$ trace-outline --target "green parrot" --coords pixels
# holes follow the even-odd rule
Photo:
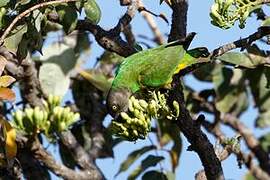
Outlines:
[[[107,96],[107,106],[109,113],[113,117],[117,119],[121,112],[128,112],[128,101],[131,96],[141,90],[145,89],[149,89],[164,88],[168,87],[172,81],[173,76],[181,71],[186,69],[197,63],[197,58],[202,57],[206,57],[210,54],[206,48],[197,48],[187,51],[187,49],[195,35],[195,33],[190,33],[184,40],[180,40],[165,44],[152,49],[141,51],[130,56],[124,59],[123,63],[120,66],[112,83],[112,85]]]

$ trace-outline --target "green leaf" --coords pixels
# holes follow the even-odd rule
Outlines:
[[[257,119],[256,120],[256,126],[262,128],[269,126],[270,122],[269,120],[270,116],[270,109],[269,111],[270,103],[270,90],[267,86],[267,78],[265,72],[266,68],[268,71],[268,67],[259,67],[253,70],[247,70],[245,74],[249,82],[250,87],[252,95],[254,99],[255,105],[259,110],[259,115]]]
[[[15,53],[17,50],[18,46],[22,39],[24,34],[27,32],[27,25],[18,25],[20,26],[16,26],[11,32],[9,36],[5,39],[4,44],[7,48],[8,49],[13,52]]]
[[[234,114],[240,115],[242,112],[246,110],[248,106],[248,102],[247,100],[248,98],[243,78],[243,75],[242,70],[238,69],[231,69],[224,67],[220,65],[216,67],[215,71],[213,73],[213,78],[214,88],[216,92],[217,95],[216,104],[217,109],[222,112],[234,112]]]
[[[48,95],[51,94],[59,96],[64,96],[66,92],[67,92],[69,87],[70,81],[69,77],[65,75],[60,66],[54,63],[45,63],[40,67],[39,78],[43,92]]]
[[[11,76],[7,75],[3,75],[5,76],[1,76],[0,79],[0,87],[7,87],[12,84],[12,83],[16,81],[16,79]]]
[[[79,10],[79,13],[81,13],[83,6],[84,8],[84,3],[88,1],[86,0],[82,0],[75,2],[75,5],[78,12]]]
[[[267,81],[266,88],[269,89],[270,87],[270,67],[265,67],[264,71],[264,75],[265,75]]]
[[[270,133],[268,133],[259,138],[260,143],[265,152],[266,152],[270,153]]]
[[[270,18],[269,17],[267,18],[262,22],[261,26],[270,26]]]
[[[68,5],[65,5],[61,4],[63,5],[58,5],[56,8],[57,12],[59,16],[60,24],[64,26],[63,27],[64,30],[67,34],[73,31],[76,27],[78,19],[77,18],[77,14],[76,9]]]
[[[212,71],[214,70],[215,66],[215,64],[214,63],[210,63],[208,64],[207,64],[199,68],[194,71],[193,70],[193,74],[198,80],[203,81],[211,82],[212,80]]]
[[[6,28],[5,27],[5,21],[4,23],[5,16],[7,12],[7,9],[3,7],[1,8],[0,6],[0,29]]]
[[[122,162],[118,171],[116,175],[115,176],[115,177],[119,175],[120,173],[125,171],[139,158],[145,153],[150,151],[154,149],[155,149],[157,148],[153,145],[149,145],[151,146],[146,146],[138,150],[134,151],[128,155],[127,159],[123,162]]]
[[[86,19],[89,20],[90,23],[97,25],[99,22],[101,18],[101,11],[99,7],[99,6],[95,0],[88,0],[85,4],[84,2],[84,6],[86,17]]]
[[[47,94],[51,94],[60,96],[64,96],[67,91],[68,91],[69,87],[70,79],[69,77],[77,62],[77,58],[76,57],[73,49],[66,45],[61,43],[54,43],[47,47],[42,50],[44,56],[40,56],[40,60],[44,62],[40,68],[39,77],[39,78],[43,92]]]
[[[257,116],[255,123],[256,121],[256,127],[263,128],[265,128],[270,127],[270,110],[262,112],[261,112],[258,117]]]
[[[42,50],[42,51],[44,55],[40,57],[40,60],[45,62],[46,60],[46,63],[54,63],[61,67],[61,69],[66,76],[70,71],[74,69],[76,65],[78,59],[76,57],[73,49],[70,47],[62,43],[55,43],[43,49]]]
[[[174,173],[170,171],[168,171],[167,173],[166,171],[166,176],[168,180],[175,180],[176,178],[176,177],[175,173]]]
[[[109,90],[111,86],[111,81],[101,72],[94,69],[90,70],[81,70],[80,69],[79,74],[86,79],[94,86],[98,89],[106,94]]]
[[[6,6],[9,2],[11,0],[1,0],[0,3],[0,7]]]
[[[86,32],[78,31],[77,34],[76,41],[76,45],[74,49],[75,53],[79,54],[84,53],[86,53],[86,55],[89,55],[91,42],[89,36],[90,35]]]
[[[161,172],[156,171],[152,170],[153,171],[149,171],[145,173],[142,177],[142,180],[154,180],[152,179],[157,180],[168,180],[167,176]]]
[[[113,52],[108,51],[104,51],[104,52],[98,60],[101,65],[104,64],[117,64],[117,65],[121,64],[124,60],[125,59],[121,56]]]
[[[217,59],[226,63],[233,64],[233,65],[248,68],[255,68],[260,65],[265,65],[263,64],[269,65],[269,63],[265,57],[256,54],[250,53],[246,53],[232,52],[228,52],[223,55],[217,58]]]
[[[173,171],[175,171],[175,170],[179,163],[179,160],[182,149],[182,142],[179,128],[175,124],[171,123],[166,120],[162,119],[158,120],[160,132],[159,135],[157,133],[158,142],[159,142],[161,147],[165,146],[166,145],[170,142],[173,142],[173,145],[170,151],[169,152],[171,158],[171,162]]]
[[[140,166],[139,166],[128,176],[128,180],[136,179],[140,174],[150,167],[152,167],[156,166],[159,162],[163,160],[165,158],[162,156],[156,156],[150,155],[148,156],[141,162]]]
[[[249,171],[244,177],[243,179],[246,180],[256,180],[256,178],[254,178],[254,177]]]

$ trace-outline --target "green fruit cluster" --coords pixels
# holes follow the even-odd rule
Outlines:
[[[120,119],[114,119],[111,124],[110,126],[111,132],[117,136],[118,136],[130,141],[134,141],[138,139],[145,139],[148,133],[151,129],[151,116],[149,116],[148,111],[148,103],[144,100],[139,100],[132,96],[129,100],[129,105],[128,112],[121,112],[120,117],[121,115]]]
[[[13,117],[13,123],[16,128],[17,129],[28,135],[33,135],[42,132],[48,137],[51,138],[53,134],[66,130],[75,122],[79,119],[79,114],[72,112],[69,107],[60,107],[61,97],[49,95],[47,101],[43,101],[44,109],[40,109],[39,107],[31,108],[25,108],[24,111],[20,110],[15,111],[12,115]]]
[[[215,3],[212,5],[210,15],[212,19],[211,23],[214,25],[219,27],[225,29],[231,28],[238,19],[239,21],[239,25],[240,29],[245,27],[245,22],[251,12],[255,10],[255,9],[259,7],[260,3],[259,1],[249,0],[215,0]]]
[[[50,125],[49,121],[48,120],[48,112],[44,111],[46,110],[42,110],[38,107],[34,107],[36,108],[25,108],[24,111],[18,110],[16,111],[12,114],[13,118],[13,124],[14,124],[16,128],[29,135],[35,134],[46,130]]]
[[[173,103],[174,110],[171,110],[167,104],[166,94],[163,94],[158,91],[157,94],[154,90],[154,92],[150,92],[150,97],[148,102],[142,99],[137,99],[133,96],[130,97],[129,102],[128,112],[121,112],[119,118],[113,119],[109,127],[112,133],[120,137],[130,141],[135,141],[138,139],[145,139],[148,134],[151,130],[151,118],[160,119],[167,119],[171,120],[175,119],[179,116],[180,112],[179,108],[179,104],[175,101]]]
[[[61,100],[62,98],[59,96],[55,96],[50,94],[47,99],[47,101],[44,100],[43,102],[45,110],[48,112],[53,112],[53,109],[58,106],[60,106]]]
[[[91,23],[97,25],[99,22],[101,18],[101,11],[99,7],[99,6],[95,0],[87,0],[84,4],[85,13],[86,15],[86,19]]]
[[[53,128],[53,132],[60,132],[68,129],[70,125],[71,125],[77,121],[79,119],[80,115],[77,113],[72,112],[70,108],[68,107],[62,107],[58,106],[54,108],[53,111],[51,123],[51,127]]]

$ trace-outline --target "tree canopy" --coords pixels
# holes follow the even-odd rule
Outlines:
[[[21,0],[17,1],[1,0],[0,5],[0,165],[0,179],[51,179],[56,176],[65,179],[109,179],[104,174],[104,170],[97,165],[97,160],[122,156],[114,148],[125,141],[136,142],[150,140],[151,144],[145,144],[139,148],[135,148],[120,165],[115,177],[129,170],[128,179],[183,179],[177,173],[182,151],[191,151],[199,156],[203,169],[194,174],[195,179],[225,179],[222,162],[232,155],[237,157],[234,163],[247,168],[245,179],[270,179],[270,135],[269,131],[270,121],[270,62],[269,57],[270,31],[269,0],[214,0],[208,12],[212,26],[224,30],[237,26],[242,29],[253,25],[246,23],[248,19],[254,18],[260,23],[256,31],[245,37],[240,36],[232,42],[221,44],[209,53],[207,41],[202,47],[186,48],[185,44],[194,33],[187,31],[187,15],[189,7],[188,0],[156,0],[152,2],[167,7],[172,15],[166,15],[158,9],[153,11],[141,0],[119,0],[119,6],[126,10],[115,25],[109,28],[100,25],[100,21],[104,16],[100,4],[105,3],[100,0]],[[110,100],[107,96],[117,85],[116,78],[120,74],[130,82],[122,81],[119,89],[123,88],[123,84],[136,85],[136,95],[133,91],[125,100],[126,112],[121,111],[116,118],[111,118]],[[142,16],[154,36],[137,36],[132,23],[136,20],[134,16]],[[242,117],[251,107],[259,112],[254,120],[254,127],[250,128]],[[211,88],[198,90],[183,79],[187,76],[191,76],[198,82],[210,84]],[[94,46],[99,46],[103,49],[100,57],[94,60],[91,54]],[[134,71],[145,68],[144,73],[138,74],[138,78],[124,77],[128,75],[134,76]],[[167,34],[160,31],[158,22],[167,24]],[[48,144],[56,146],[58,153],[52,154],[48,149]],[[259,137],[254,134],[254,129],[262,129],[264,133]],[[235,136],[228,136],[223,127],[230,128]],[[182,137],[190,143],[187,149],[183,149]],[[216,146],[209,141],[209,136],[215,136]],[[180,57],[178,64],[172,66],[172,61]],[[58,40],[51,40],[55,34]],[[122,73],[127,69],[132,73]],[[95,65],[88,68],[90,62]],[[163,162],[169,164],[164,168]],[[129,68],[124,68],[129,63]]]

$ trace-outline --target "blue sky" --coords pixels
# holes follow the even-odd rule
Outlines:
[[[189,0],[188,25],[188,32],[197,32],[197,36],[192,43],[191,47],[205,46],[209,48],[210,51],[219,46],[246,36],[256,31],[260,24],[254,18],[250,18],[247,22],[245,29],[239,29],[237,25],[228,30],[223,30],[216,27],[210,23],[209,10],[214,0]],[[126,159],[126,158],[130,152],[143,146],[151,144],[149,140],[146,140],[135,143],[129,142],[125,142],[119,145],[115,149],[115,159],[109,158],[96,161],[98,165],[104,173],[107,179],[113,179],[118,169],[121,162]],[[193,179],[196,172],[203,168],[199,159],[196,153],[185,151],[189,144],[183,136],[183,150],[181,155],[180,164],[176,172],[177,179]],[[119,7],[119,0],[107,1],[98,0],[102,11],[102,18],[100,24],[104,29],[109,29],[115,26],[121,16],[126,11],[126,7]],[[226,179],[240,179],[247,173],[245,168],[240,169],[238,168],[235,156],[231,156],[222,163]],[[152,37],[151,31],[142,17],[138,12],[132,22],[132,27],[136,36],[141,35]],[[160,6],[158,2],[160,0],[144,0],[146,8],[158,14],[162,13],[166,14],[167,18],[170,19],[171,13],[169,8],[165,4]],[[96,59],[103,51],[96,43],[93,43],[91,51],[91,55],[88,60],[87,66],[88,68],[92,67]],[[247,125],[252,128],[254,120],[257,114],[256,110],[251,107],[249,109],[242,117]],[[205,83],[201,83],[189,76],[185,78],[186,82],[196,89],[199,90],[211,87],[211,85]],[[169,33],[170,26],[162,20],[158,18],[155,18],[162,33],[167,34]],[[119,175],[115,179],[126,179],[128,173],[138,165],[136,162],[127,172]],[[223,127],[224,132],[229,136],[233,136],[234,134],[229,128]],[[169,163],[165,161],[162,165],[164,169],[170,169]],[[213,144],[215,144],[215,140],[211,135],[207,135]],[[256,129],[255,135],[258,136],[263,132]],[[57,153],[56,149],[52,148],[52,153]],[[143,39],[138,38],[137,41],[143,41]],[[69,99],[71,95],[66,95],[67,99]],[[110,118],[110,116],[106,120],[107,124]],[[55,175],[53,179],[57,179]],[[149,137],[154,140],[152,136]],[[94,42],[92,35],[91,37]],[[243,147],[245,149],[244,144]]]

